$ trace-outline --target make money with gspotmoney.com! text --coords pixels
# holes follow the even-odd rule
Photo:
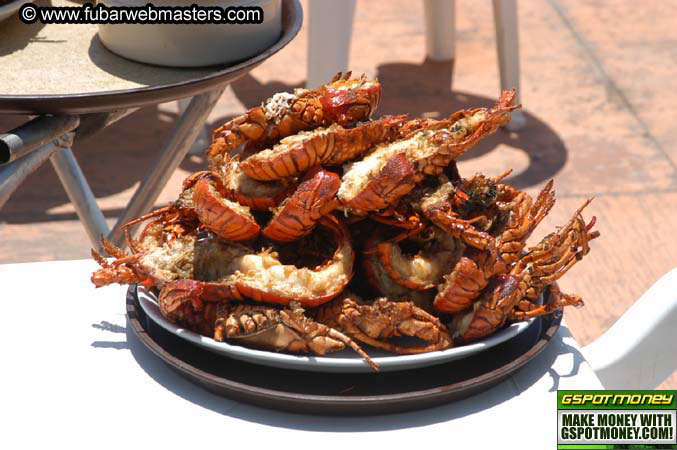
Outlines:
[[[19,15],[22,21],[29,24],[39,22],[46,24],[207,24],[211,23],[226,24],[261,24],[264,18],[263,8],[255,6],[235,6],[224,8],[213,6],[202,6],[195,4],[187,6],[155,6],[151,3],[136,7],[122,7],[88,3],[81,6],[71,7],[38,6],[32,3],[27,3],[20,8]]]

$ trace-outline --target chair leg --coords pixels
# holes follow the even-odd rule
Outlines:
[[[350,44],[356,0],[308,0],[308,50],[306,87],[312,89],[329,82],[337,72],[346,70],[348,66]]]
[[[517,13],[517,0],[493,0],[493,4],[498,60],[502,90],[510,89],[514,88],[517,93],[516,102],[520,103],[520,80],[519,47]],[[513,112],[511,122],[506,126],[510,130],[520,130],[524,125],[526,120],[522,111],[518,110]]]
[[[426,54],[427,58],[434,61],[447,61],[455,59],[455,0],[423,0],[424,10],[425,32]]]

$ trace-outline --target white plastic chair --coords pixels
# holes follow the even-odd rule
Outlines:
[[[628,309],[610,329],[592,343],[582,349],[582,353],[598,376],[606,389],[652,389],[659,385],[677,369],[677,267],[661,278]]]
[[[337,72],[347,70],[351,36],[356,0],[308,0],[308,62],[306,87],[311,88],[317,87],[333,77]],[[515,88],[517,92],[516,102],[520,102],[520,78],[518,33],[516,0],[493,0],[493,5],[498,58],[501,82],[501,89]],[[424,0],[426,54],[429,59],[437,61],[453,60],[455,56],[455,0]],[[511,130],[518,130],[524,126],[525,118],[521,109],[512,113],[512,119],[507,128]]]

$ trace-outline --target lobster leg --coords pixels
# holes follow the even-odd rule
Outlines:
[[[427,228],[425,224],[413,216],[409,219],[411,220],[411,225],[401,226],[406,230],[393,237],[377,244],[373,239],[368,242],[367,246],[363,252],[365,254],[371,254],[379,251],[379,247],[382,245],[387,245],[396,244],[419,234]],[[374,219],[381,223],[387,223],[387,220]],[[401,223],[395,219],[393,220],[397,223]]]
[[[125,229],[127,229],[132,226],[139,223],[143,222],[147,220],[173,211],[174,207],[171,205],[158,209],[147,214],[137,218],[129,222],[124,225]]]
[[[518,260],[523,249],[526,241],[533,231],[550,211],[555,202],[553,187],[553,181],[551,180],[540,193],[535,203],[531,206],[531,200],[527,194],[522,192],[517,194],[514,200],[515,205],[513,208],[515,220],[508,227],[497,239],[499,250],[504,261],[509,265]]]
[[[109,263],[106,260],[97,250],[93,249],[91,249],[91,254],[93,258],[102,268],[106,268],[110,267]]]
[[[567,306],[571,306],[580,307],[584,305],[583,301],[579,296],[566,294],[562,293],[555,282],[551,287],[552,302],[545,305],[537,306],[530,302],[524,300],[519,306],[519,310],[515,310],[510,313],[508,320],[513,321],[521,321],[550,314]]]
[[[445,326],[435,317],[422,310],[410,302],[395,302],[382,299],[377,300],[370,304],[359,304],[353,299],[346,297],[334,301],[320,309],[317,313],[318,320],[330,326],[334,324],[342,329],[347,334],[357,340],[388,351],[403,354],[414,354],[442,350],[452,346],[451,338]],[[429,343],[420,347],[405,347],[397,345],[386,340],[396,336],[407,336],[416,337]]]
[[[309,347],[314,353],[323,354],[326,352],[327,344],[338,341],[342,343],[345,347],[350,347],[362,357],[375,371],[379,371],[379,367],[361,348],[357,343],[343,333],[319,323],[315,322],[303,315],[304,310],[297,305],[292,304],[290,310],[283,310],[281,313],[282,322],[287,326],[301,332]]]
[[[455,237],[460,239],[470,246],[483,250],[491,249],[496,247],[495,239],[489,234],[475,229],[472,225],[477,218],[469,221],[456,217],[454,213],[447,213],[440,210],[434,210],[430,216],[430,218],[435,224]]]
[[[271,307],[247,305],[239,305],[232,310],[220,305],[217,309],[214,336],[216,340],[221,341],[228,339],[246,343],[255,347],[281,351],[312,353],[322,355],[340,350],[349,347],[359,354],[374,370],[378,371],[379,367],[361,348],[356,342],[344,334],[326,325],[315,321],[304,315],[304,311],[298,302],[292,302],[288,308],[280,310]]]
[[[123,250],[116,246],[102,235],[101,240],[103,249],[111,256],[117,258],[123,258],[127,256]]]
[[[92,256],[97,263],[102,267],[91,275],[91,282],[97,287],[102,287],[113,283],[126,284],[145,282],[149,279],[145,276],[141,275],[134,265],[138,260],[138,255],[127,255],[102,237],[102,242],[107,252],[113,256],[118,258],[109,264],[104,257],[100,253],[93,249],[91,251]]]
[[[405,347],[399,346],[387,341],[378,340],[367,335],[358,328],[351,324],[346,324],[346,332],[357,340],[377,348],[380,348],[387,351],[400,354],[417,354],[443,350],[451,346],[451,339],[441,339],[428,345],[420,347]]]

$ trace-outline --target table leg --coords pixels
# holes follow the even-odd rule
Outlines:
[[[0,166],[20,158],[46,145],[56,139],[70,132],[78,127],[81,119],[77,116],[69,116],[39,116],[5,134],[0,134]]]
[[[210,136],[205,126],[202,126],[195,141],[193,143],[188,151],[189,154],[204,154],[206,149],[210,144],[211,141]],[[192,99],[192,97],[187,97],[177,101],[178,110],[180,116],[186,110]]]
[[[216,89],[194,97],[179,120],[175,129],[169,139],[162,154],[141,184],[130,201],[126,209],[120,217],[109,237],[112,242],[118,245],[124,245],[123,225],[145,213],[151,208],[174,171],[178,166],[195,140],[203,124],[226,87],[222,86]]]
[[[100,237],[109,235],[109,228],[92,192],[70,148],[65,148],[61,151],[57,151],[51,156],[50,160],[69,198],[73,204],[79,218],[85,228],[92,243],[95,248],[100,248]]]
[[[78,127],[80,121],[78,116],[43,116],[34,119],[5,134],[0,134],[0,208],[2,208],[11,195],[26,178],[37,169],[56,152],[71,142],[73,134],[71,131]]]

